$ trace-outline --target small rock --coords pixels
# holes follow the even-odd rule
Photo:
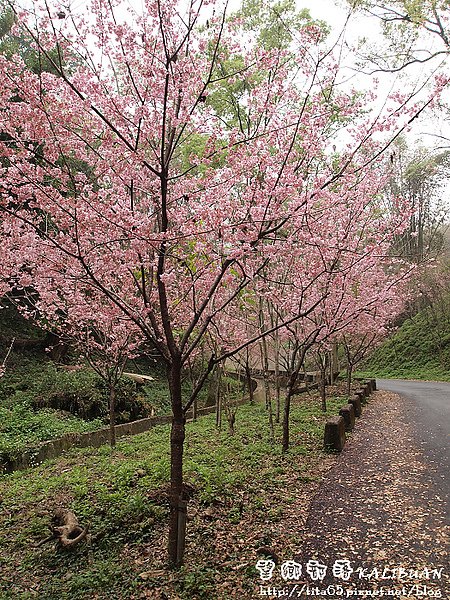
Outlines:
[[[147,571],[139,573],[139,578],[143,580],[148,580],[148,579],[160,577],[165,576],[165,571],[163,570],[155,570],[151,571]]]
[[[257,553],[258,555],[262,555],[272,560],[277,564],[279,563],[279,558],[277,554],[269,548],[265,547],[262,547],[258,548]]]
[[[213,508],[212,507],[208,507],[203,513],[204,517],[208,518],[209,519],[214,519],[215,517],[215,512]]]

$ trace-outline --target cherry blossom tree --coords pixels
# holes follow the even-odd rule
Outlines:
[[[351,394],[354,368],[367,356],[369,352],[375,348],[378,342],[382,340],[384,336],[382,335],[386,330],[385,328],[381,329],[381,335],[380,332],[373,329],[373,322],[372,327],[366,332],[347,334],[343,334],[342,339],[342,345],[345,355],[347,368],[346,379],[346,392],[349,397]]]
[[[374,202],[384,176],[377,161],[389,144],[440,92],[447,80],[437,75],[429,98],[417,106],[413,93],[393,94],[381,108],[368,109],[375,96],[336,86],[339,64],[332,50],[323,47],[323,29],[308,21],[293,34],[289,49],[261,47],[239,19],[227,19],[226,5],[199,0],[179,4],[174,0],[147,0],[141,14],[115,0],[95,0],[80,14],[55,2],[36,0],[31,10],[17,11],[16,19],[42,60],[51,63],[51,71],[30,72],[19,55],[0,59],[0,126],[2,130],[0,200],[3,246],[9,264],[14,255],[16,281],[23,286],[32,286],[40,298],[40,310],[52,319],[55,307],[49,290],[56,290],[62,298],[72,296],[78,285],[104,299],[101,312],[119,314],[138,329],[165,362],[172,407],[169,557],[173,564],[181,565],[184,550],[183,515],[184,506],[183,457],[186,415],[214,366],[277,329],[308,316],[330,291],[337,267],[335,247],[351,256],[365,222],[378,221],[367,241],[376,247],[382,215]],[[255,296],[286,296],[283,318],[248,337],[238,326],[229,327],[247,291]],[[189,398],[182,395],[182,373],[209,334],[225,340],[218,355],[212,354]],[[297,279],[288,289],[277,282],[279,266],[292,259]],[[230,86],[241,81],[230,105],[225,83]],[[390,226],[401,229],[403,217],[399,210]],[[359,227],[348,229],[348,216],[355,213]],[[309,294],[313,282],[325,281]]]
[[[79,272],[72,280],[73,275],[65,270],[62,278],[60,272],[52,270],[53,260],[57,260],[61,257],[50,247],[35,266],[32,274],[23,271],[23,256],[19,253],[10,254],[10,259],[16,257],[9,265],[9,272],[19,274],[9,280],[10,288],[14,290],[11,300],[26,318],[31,320],[44,330],[54,335],[56,339],[75,348],[79,354],[107,385],[109,402],[110,442],[113,447],[116,442],[115,431],[116,389],[128,359],[133,358],[142,341],[142,334],[135,324],[121,310],[96,288],[85,284]]]
[[[370,285],[366,288],[359,286],[353,290],[360,308],[355,318],[349,321],[343,329],[337,333],[336,337],[343,349],[346,361],[346,375],[347,395],[350,396],[352,383],[353,371],[358,364],[386,338],[393,323],[405,309],[411,296],[408,287],[416,270],[405,263],[402,269],[394,276],[389,276],[379,270],[369,274]]]
[[[326,410],[326,393],[327,371],[330,361],[331,342],[342,343],[347,361],[347,393],[350,394],[353,369],[387,334],[389,325],[403,312],[410,296],[406,288],[415,271],[414,267],[399,259],[395,266],[388,254],[383,254],[382,246],[377,248],[370,261],[363,261],[346,286],[342,286],[340,292],[327,298],[326,302],[333,302],[335,306],[328,306],[321,314],[320,321],[325,327],[326,334],[316,349],[316,360],[321,374],[320,385],[322,408]],[[387,252],[389,247],[385,247],[384,252]]]

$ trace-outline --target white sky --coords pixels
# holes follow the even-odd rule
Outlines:
[[[447,117],[443,119],[443,113],[438,112],[434,114],[427,113],[415,123],[412,132],[406,136],[409,145],[420,145],[439,149],[450,149],[450,108],[447,113]],[[331,37],[339,35],[345,23],[348,10],[348,5],[345,0],[295,0],[299,9],[308,8],[312,17],[326,21],[332,30]],[[372,39],[378,43],[382,43],[381,29],[374,18],[359,18],[351,19],[347,31],[346,36],[350,43],[355,41],[362,36]],[[410,83],[416,78],[420,78],[424,67],[417,65],[408,68],[407,72],[401,75],[397,83],[401,84],[402,78],[407,79]],[[441,197],[445,198],[445,203],[450,206],[450,179],[442,185]],[[423,47],[432,50],[437,50],[439,42],[430,35],[423,42]],[[380,76],[380,81],[384,78],[386,88],[391,86],[395,78],[390,75]],[[444,100],[449,108],[450,106],[450,89],[447,88],[447,92],[444,96]],[[446,68],[450,75],[450,59],[447,59]],[[450,214],[448,214],[447,222],[450,218]],[[430,68],[427,64],[424,68]]]
[[[310,11],[312,17],[324,20],[332,27],[331,39],[335,38],[341,31],[345,23],[348,10],[348,5],[345,0],[295,0],[299,9],[306,8]],[[435,115],[427,114],[415,126],[411,138],[417,140],[428,146],[433,146],[441,144],[450,146],[450,141],[441,140],[431,134],[450,138],[450,115],[447,120],[442,118],[442,115]],[[346,38],[350,44],[356,42],[360,37],[364,37],[382,45],[381,28],[374,18],[364,18],[360,16],[351,18],[346,33]],[[377,74],[387,90],[394,84],[403,85],[402,81],[406,80],[410,83],[420,78],[424,71],[432,66],[432,62],[424,65],[410,66],[407,71],[399,75],[396,82],[394,76],[385,74]],[[436,50],[440,41],[428,35],[421,44],[425,49]],[[445,96],[445,100],[450,106],[450,89]],[[447,60],[447,72],[450,72],[450,60]],[[358,81],[364,82],[364,78],[358,76]],[[437,66],[438,62],[433,63]]]

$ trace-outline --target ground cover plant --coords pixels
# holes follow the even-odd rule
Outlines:
[[[164,593],[183,599],[240,597],[254,589],[258,579],[254,565],[263,552],[289,553],[295,544],[295,528],[286,530],[290,512],[295,509],[297,519],[302,517],[321,474],[333,458],[322,453],[323,424],[327,416],[336,414],[344,399],[329,396],[327,413],[322,413],[318,396],[303,395],[295,398],[292,410],[291,449],[283,454],[281,448],[282,428],[275,423],[276,445],[270,444],[266,410],[262,404],[247,404],[238,408],[234,436],[229,436],[225,423],[221,431],[216,427],[214,415],[202,417],[187,427],[186,456],[186,485],[192,508],[188,537],[192,552],[184,568],[178,573],[166,570],[164,540],[166,535],[169,495],[170,459],[168,443],[169,426],[160,426],[146,433],[119,441],[115,451],[107,446],[96,449],[75,449],[34,469],[5,476],[0,479],[1,514],[0,519],[0,598],[83,599],[88,598],[165,598]],[[53,543],[35,546],[48,535],[48,525],[53,510],[59,506],[71,508],[83,524],[89,526],[91,540],[70,552],[55,550]]]
[[[94,372],[86,368],[81,368],[74,371],[67,371],[44,357],[33,358],[19,354],[13,354],[10,363],[10,368],[0,380],[0,463],[18,458],[25,450],[36,450],[42,442],[60,437],[67,433],[82,433],[102,428],[107,424],[108,406],[108,391],[102,379]],[[154,415],[166,414],[170,411],[169,390],[158,369],[150,368],[147,363],[146,372],[155,378],[151,383],[136,388],[136,384],[125,376],[120,380],[117,389],[117,422],[122,423]],[[238,382],[226,377],[227,386],[237,393],[242,388]],[[199,405],[203,407],[208,391],[207,386],[199,396]],[[190,382],[186,379],[183,386],[189,386]]]
[[[44,409],[36,412],[25,403],[10,408],[0,407],[0,464],[16,459],[27,449],[37,449],[42,442],[60,437],[67,433],[82,433],[98,429],[104,425],[100,419],[89,421],[77,418],[69,414],[49,409]]]

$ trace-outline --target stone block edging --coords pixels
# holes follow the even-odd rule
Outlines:
[[[345,422],[343,416],[336,416],[331,418],[325,423],[324,441],[324,445],[326,449],[333,451],[341,452],[344,447],[345,443]]]

